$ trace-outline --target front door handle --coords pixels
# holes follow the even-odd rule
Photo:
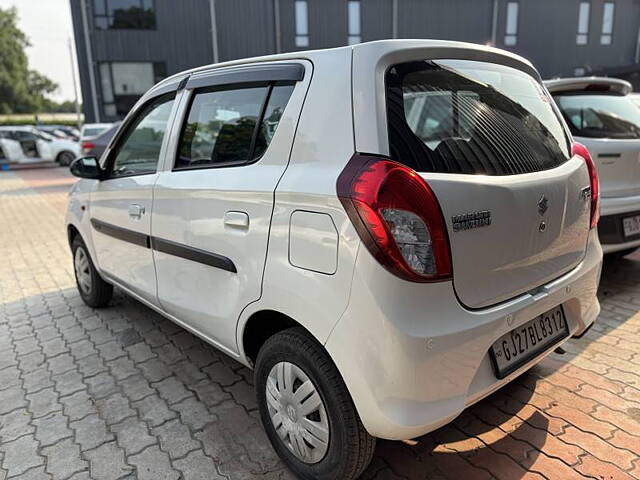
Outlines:
[[[249,217],[247,213],[239,211],[227,211],[224,216],[224,223],[225,227],[230,227],[234,229],[245,230],[249,229]]]
[[[145,212],[145,207],[141,205],[137,204],[130,204],[128,210],[129,214],[129,218],[140,219]]]

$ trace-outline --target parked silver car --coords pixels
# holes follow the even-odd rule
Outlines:
[[[544,83],[553,96],[565,119],[576,141],[585,145],[591,153],[599,173],[601,196],[601,218],[598,228],[600,238],[604,252],[622,256],[630,253],[640,246],[640,109],[631,97],[632,85],[624,80],[599,77],[587,77],[550,80]]]

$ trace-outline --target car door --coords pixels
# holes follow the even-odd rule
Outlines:
[[[174,155],[167,155],[165,168],[155,185],[152,221],[152,245],[157,273],[159,302],[166,311],[228,352],[236,352],[236,322],[243,308],[260,297],[262,278],[276,185],[286,167],[311,68],[308,62],[288,62],[219,70],[192,76],[187,83],[185,95],[189,97],[184,103],[184,119],[173,147]]]
[[[150,244],[151,215],[153,196],[153,186],[158,177],[157,168],[165,147],[167,130],[174,105],[175,92],[151,100],[126,122],[113,147],[106,154],[104,167],[106,171],[105,178],[100,181],[91,195],[90,214],[93,241],[99,268],[103,274],[153,304],[157,304],[156,289],[156,278]]]

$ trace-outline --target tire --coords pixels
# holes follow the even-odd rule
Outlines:
[[[374,452],[376,439],[366,432],[356,411],[350,395],[336,367],[323,347],[300,328],[293,328],[281,332],[268,339],[259,351],[255,372],[255,385],[258,404],[264,428],[275,450],[286,465],[299,477],[306,480],[349,480],[358,478],[371,461]],[[328,440],[324,445],[317,439],[325,436],[319,433],[311,439],[316,446],[308,441],[310,434],[306,432],[307,437],[293,436],[286,433],[287,425],[299,428],[310,423],[317,425],[328,425]],[[287,379],[295,378],[290,389],[282,388],[280,378]],[[299,403],[295,400],[288,402],[286,398],[288,392],[293,399],[298,392],[303,400]],[[301,457],[300,453],[294,453],[295,448],[300,452],[299,443],[303,443],[303,448],[306,452],[306,458]],[[318,409],[305,413],[309,406],[318,402],[322,404]],[[291,376],[286,375],[288,363],[291,372]],[[319,428],[313,428],[314,432],[321,432]],[[275,426],[272,415],[276,416]]]
[[[56,162],[61,166],[69,166],[76,157],[72,152],[68,151],[64,151],[59,153],[56,159]]]
[[[87,248],[81,237],[77,234],[72,243],[72,249],[76,284],[81,297],[85,304],[93,308],[100,308],[106,306],[111,300],[113,293],[113,286],[105,281],[100,275],[96,269],[93,263]]]

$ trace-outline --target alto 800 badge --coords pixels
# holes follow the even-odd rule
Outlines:
[[[487,210],[472,212],[451,216],[454,232],[489,226],[491,225],[491,212]]]

